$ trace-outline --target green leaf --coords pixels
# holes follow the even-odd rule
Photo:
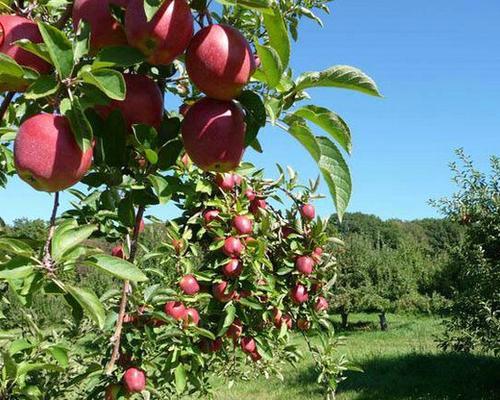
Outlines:
[[[50,353],[59,364],[63,367],[67,367],[69,363],[68,350],[60,346],[53,346],[48,349]]]
[[[318,87],[335,87],[348,89],[357,91],[371,95],[381,97],[376,84],[371,78],[360,70],[354,67],[342,65],[337,66],[333,66],[321,72],[308,72],[300,75],[296,82],[295,92],[309,88]]]
[[[235,318],[236,309],[234,305],[230,304],[226,307],[225,312],[226,314],[222,325],[217,334],[219,337],[225,334],[228,329],[233,322]]]
[[[155,193],[158,198],[160,204],[166,204],[170,199],[173,193],[170,189],[168,182],[166,179],[158,175],[151,175],[147,177],[151,183]]]
[[[175,380],[176,390],[178,394],[182,394],[186,388],[187,384],[186,375],[186,371],[183,364],[181,363],[176,367],[174,372],[175,378]]]
[[[321,155],[319,146],[312,132],[303,119],[295,117],[288,115],[284,120],[289,126],[289,133],[303,145],[309,152],[312,156],[315,161],[318,162]]]
[[[106,47],[100,51],[92,65],[92,69],[94,70],[102,68],[117,67],[126,68],[142,62],[144,61],[144,56],[141,52],[134,48],[126,46],[115,46],[113,47]]]
[[[264,25],[269,35],[269,44],[278,54],[281,60],[282,70],[286,69],[289,63],[290,57],[290,48],[291,46],[286,25],[282,15],[281,14],[279,7],[275,6],[272,14],[264,14],[263,17]]]
[[[61,232],[56,229],[51,246],[51,253],[54,260],[59,261],[65,256],[90,237],[93,232],[97,229],[97,225],[84,225],[69,229],[65,229]]]
[[[272,14],[273,12],[271,5],[271,0],[216,0],[221,4],[231,6],[239,6],[244,8],[251,9],[259,11],[263,13],[267,13]]]
[[[283,73],[283,67],[279,55],[274,48],[268,46],[264,46],[257,43],[255,44],[258,55],[261,61],[261,68],[255,71],[254,78],[267,83],[270,87],[275,88],[279,84],[281,77]]]
[[[84,311],[99,327],[101,329],[103,328],[105,321],[105,311],[104,307],[98,298],[95,293],[90,290],[67,285],[66,288],[68,292],[76,301],[80,305]]]
[[[21,256],[17,256],[4,263],[0,265],[0,279],[13,280],[20,279],[24,279],[32,275],[34,271],[33,261],[28,258]]]
[[[20,377],[29,374],[30,372],[44,370],[58,371],[62,371],[62,368],[54,364],[44,363],[29,363],[23,362],[18,365],[18,377]]]
[[[320,149],[321,157],[318,163],[321,172],[328,186],[336,207],[340,222],[347,207],[351,196],[352,184],[349,168],[342,155],[334,143],[325,137],[318,137],[317,139]]]
[[[52,76],[46,75],[42,75],[28,88],[24,95],[25,98],[34,100],[55,94],[59,88],[59,84]]]
[[[53,64],[62,79],[66,78],[70,76],[73,68],[73,51],[71,42],[62,31],[49,24],[39,21],[38,26],[42,37],[47,47],[48,54],[49,54]]]
[[[212,340],[215,340],[215,335],[210,331],[206,329],[198,327],[199,326],[194,325],[190,325],[189,328],[191,330],[195,332],[201,336],[208,338]]]
[[[9,253],[20,255],[31,256],[33,253],[33,249],[28,244],[21,240],[12,238],[4,237],[0,237],[0,249],[5,251]]]
[[[13,356],[18,353],[31,348],[33,347],[33,344],[24,339],[17,339],[10,344],[9,349],[9,353],[12,357]]]
[[[15,380],[17,378],[18,374],[18,366],[13,358],[6,352],[2,352],[3,364],[7,378],[11,380]]]
[[[98,70],[88,71],[83,71],[80,75],[83,81],[98,88],[110,98],[115,100],[124,101],[126,94],[125,80],[120,72],[110,69],[103,68]]]
[[[263,102],[260,96],[256,93],[249,90],[244,90],[237,100],[242,104],[246,111],[245,116],[245,120],[247,127],[245,139],[245,145],[248,146],[255,142],[255,140],[261,127],[264,127],[266,123],[266,110]]]
[[[90,24],[86,21],[82,19],[79,23],[76,34],[76,37],[73,43],[73,48],[74,64],[78,63],[81,58],[89,53],[90,45],[91,28]]]
[[[143,274],[137,266],[127,261],[120,258],[105,254],[96,255],[85,261],[85,264],[94,266],[123,280],[129,280],[135,282],[142,282],[148,280],[147,276]]]
[[[304,118],[312,122],[324,130],[344,148],[350,154],[352,149],[351,134],[349,127],[345,121],[337,114],[323,107],[319,107],[314,105],[308,105],[297,109],[293,115]]]
[[[4,54],[0,53],[0,86],[5,86],[12,90],[19,89],[24,89],[28,84],[24,76],[25,70],[19,65],[10,57]]]
[[[35,55],[49,63],[52,64],[52,61],[48,52],[47,47],[44,43],[34,43],[27,39],[21,39],[17,41],[16,40],[15,44],[27,51]]]
[[[64,113],[69,120],[76,141],[81,150],[85,152],[92,147],[93,139],[93,134],[92,127],[89,122],[86,116],[83,108],[78,98],[74,97],[71,102],[71,107],[64,112]]]
[[[145,0],[144,3],[144,8],[146,16],[146,18],[148,22],[152,20],[154,16],[163,4],[163,0]]]

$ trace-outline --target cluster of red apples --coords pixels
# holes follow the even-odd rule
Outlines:
[[[186,0],[166,0],[149,22],[144,9],[144,0],[75,0],[72,15],[73,28],[76,32],[84,20],[90,27],[90,53],[95,56],[103,47],[128,45],[140,50],[149,64],[159,66],[170,64],[180,55],[185,54],[185,64],[188,75],[195,87],[207,96],[184,108],[185,117],[182,126],[182,135],[185,148],[193,162],[203,170],[224,172],[237,168],[243,155],[246,126],[244,120],[244,112],[235,100],[249,80],[256,68],[256,62],[249,44],[242,34],[230,25],[211,24],[194,33],[192,12]],[[76,143],[69,122],[65,116],[41,113],[31,116],[21,124],[15,143],[15,165],[20,177],[38,190],[54,192],[66,189],[81,180],[91,166],[93,154],[92,148],[83,152]],[[107,106],[96,106],[97,113],[105,119],[113,110],[120,110],[130,133],[134,124],[144,124],[159,129],[163,116],[163,96],[157,83],[148,76],[125,70],[126,98],[122,101],[112,100]],[[16,15],[0,15],[0,52],[12,57],[21,66],[33,69],[42,74],[52,73],[52,66],[44,60],[18,46],[15,42],[22,39],[27,39],[34,43],[42,43],[42,38],[35,21]],[[112,7],[118,7],[124,10],[123,24],[113,17]],[[26,87],[3,85],[1,91],[24,91]]]

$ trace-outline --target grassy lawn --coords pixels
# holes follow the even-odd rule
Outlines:
[[[487,356],[443,353],[437,349],[434,338],[440,331],[440,320],[432,317],[400,316],[388,315],[390,331],[386,332],[377,331],[377,315],[359,314],[350,316],[351,329],[340,334],[347,337],[346,345],[340,350],[365,371],[364,373],[353,372],[348,374],[348,379],[342,383],[337,398],[341,400],[358,400],[447,399],[500,399],[500,359]],[[298,368],[285,371],[285,381],[261,379],[257,381],[240,383],[229,389],[224,389],[216,399],[221,400],[322,400],[321,391],[316,383],[311,358],[306,358]]]

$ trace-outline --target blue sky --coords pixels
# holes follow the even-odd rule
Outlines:
[[[436,216],[436,212],[427,203],[428,199],[449,195],[454,189],[447,164],[454,159],[453,148],[464,147],[482,170],[487,168],[489,155],[500,154],[500,53],[497,48],[500,35],[500,0],[436,0],[425,2],[402,0],[337,0],[331,4],[332,14],[321,16],[325,25],[323,29],[311,22],[303,23],[298,44],[293,47],[292,64],[295,73],[323,69],[335,64],[347,64],[359,67],[375,79],[385,97],[381,99],[339,89],[315,89],[310,91],[314,104],[325,106],[339,113],[351,126],[354,144],[353,153],[349,160],[353,177],[353,195],[349,210],[376,214],[382,217],[407,219]],[[276,174],[275,163],[292,166],[299,171],[303,179],[316,178],[318,171],[308,154],[294,140],[278,129],[268,127],[261,133],[264,155],[249,150],[244,158],[266,168],[270,176]],[[45,218],[49,217],[51,201],[49,195],[36,192],[16,178],[9,183],[7,190],[0,191],[0,216],[9,222],[18,217]],[[334,211],[330,199],[318,202],[319,213],[326,216]],[[174,211],[169,206],[154,207],[150,213],[163,217],[171,216]],[[322,193],[327,193],[326,187],[322,185]]]

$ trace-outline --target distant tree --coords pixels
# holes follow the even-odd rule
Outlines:
[[[491,156],[491,170],[488,175],[477,170],[469,157],[464,154],[463,150],[458,150],[457,154],[461,164],[452,163],[453,180],[460,189],[451,197],[431,202],[452,220],[460,222],[465,228],[465,240],[454,250],[446,271],[453,284],[453,304],[451,308],[451,318],[447,322],[445,335],[441,341],[442,348],[465,351],[476,349],[500,353],[500,182],[500,158]]]

